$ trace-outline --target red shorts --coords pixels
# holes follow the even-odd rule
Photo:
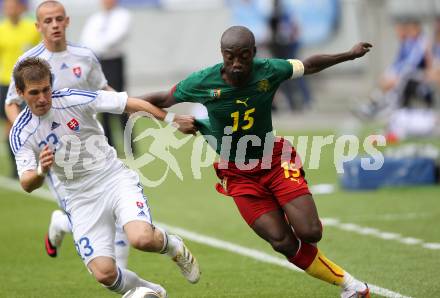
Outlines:
[[[219,169],[219,164],[215,162],[214,166],[217,175],[223,182],[216,185],[217,191],[233,198],[242,216],[249,225],[252,225],[257,218],[264,214],[274,210],[280,209],[282,206],[300,196],[310,194],[304,172],[300,164],[295,165],[296,151],[285,139],[279,139],[274,146],[271,165],[269,169],[261,168],[261,160],[253,170],[241,170],[232,162],[228,163],[227,169]],[[283,154],[283,146],[292,151],[288,154]]]

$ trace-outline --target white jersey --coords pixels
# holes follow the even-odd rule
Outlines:
[[[55,162],[52,167],[52,171],[60,181],[69,195],[92,187],[97,179],[109,174],[107,170],[117,164],[122,165],[121,161],[117,159],[115,149],[109,145],[95,116],[99,112],[107,112],[120,114],[124,111],[128,97],[125,92],[117,93],[118,92],[100,91],[94,92],[71,89],[64,89],[52,92],[52,108],[48,113],[42,116],[35,116],[27,106],[16,119],[10,133],[10,143],[15,156],[19,177],[27,170],[36,170],[38,161],[38,157],[43,147],[47,144],[55,153]]]
[[[51,67],[51,71],[53,76],[53,81],[52,90],[59,90],[65,88],[93,91],[100,90],[107,86],[107,81],[102,71],[101,65],[91,50],[87,48],[68,44],[66,50],[62,52],[51,52],[45,47],[44,42],[40,44],[24,53],[18,60],[19,61],[31,57],[38,57],[47,60]],[[12,77],[9,87],[6,99],[6,104],[14,103],[21,104],[23,101],[16,92],[15,83]]]

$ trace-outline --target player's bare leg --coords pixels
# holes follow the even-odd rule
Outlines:
[[[353,277],[339,266],[326,258],[315,244],[321,240],[322,234],[322,227],[312,195],[305,195],[294,199],[283,206],[284,211],[299,241],[299,246],[294,255],[286,255],[290,262],[296,265],[312,276],[330,283],[341,286],[342,290],[341,297],[345,298],[352,297],[369,297],[369,293],[368,286]]]
[[[110,290],[119,294],[123,294],[136,287],[147,287],[152,289],[159,294],[161,298],[166,298],[167,296],[166,290],[161,286],[157,284],[141,279],[137,274],[127,269],[121,268],[117,266],[115,260],[109,257],[105,257],[97,257],[91,260],[87,265],[87,266],[97,281]]]
[[[181,238],[175,235],[168,235],[166,232],[143,221],[134,220],[124,225],[124,229],[130,243],[133,247],[146,252],[157,252],[165,254],[171,257],[174,262],[178,265],[182,273],[190,283],[197,283],[200,277],[200,269],[197,261],[189,250],[185,245]]]

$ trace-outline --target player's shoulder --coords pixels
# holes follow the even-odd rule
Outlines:
[[[286,77],[290,77],[292,74],[293,67],[292,63],[285,59],[273,58],[266,58],[264,59],[254,59],[254,73],[256,73],[260,76],[271,77],[275,77],[279,78],[280,76],[284,78]]]
[[[85,57],[83,58],[97,60],[97,58],[93,51],[89,48],[82,45],[75,44],[70,42],[68,42],[67,45],[67,51],[72,54],[78,56]]]
[[[253,64],[254,62],[254,67],[259,68],[270,69],[277,68],[280,64],[283,65],[288,65],[289,63],[287,60],[278,58],[255,58]]]
[[[222,64],[220,63],[213,66],[205,68],[201,70],[194,72],[188,76],[185,80],[186,82],[191,84],[192,85],[199,85],[208,84],[215,80],[221,79],[221,72]]]
[[[19,150],[26,142],[32,134],[34,134],[38,127],[39,121],[38,117],[33,114],[27,106],[18,116],[15,121],[10,131],[9,140],[10,138],[10,144],[13,151],[15,155]]]
[[[38,57],[42,55],[46,50],[46,48],[43,42],[41,42],[35,46],[27,51],[19,57],[17,61],[21,61],[27,58],[34,57]]]
[[[52,109],[58,110],[72,108],[88,104],[94,101],[98,95],[98,92],[82,90],[66,88],[58,90],[52,92]]]

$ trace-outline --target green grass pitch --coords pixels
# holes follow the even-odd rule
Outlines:
[[[43,239],[46,232],[51,212],[58,206],[54,203],[0,185],[0,297],[117,297],[94,281],[75,252],[71,236],[67,236],[56,260],[45,255]],[[338,288],[313,279],[301,273],[213,247],[187,240],[187,244],[199,261],[202,271],[201,281],[195,285],[188,284],[173,263],[164,256],[131,250],[128,267],[144,278],[163,284],[171,297],[339,297]],[[440,297],[440,286],[438,274],[440,267],[440,250],[428,249],[418,245],[409,245],[341,229],[333,226],[324,226],[324,234],[320,247],[329,258],[342,266],[355,276],[379,287],[413,297]],[[191,141],[179,150],[172,150],[181,167],[184,178],[182,182],[171,172],[164,183],[157,188],[145,189],[152,209],[153,220],[277,256],[265,242],[254,235],[240,217],[231,199],[217,194],[213,187],[217,180],[211,167],[202,170],[202,180],[193,179],[190,166]],[[383,189],[376,192],[348,192],[338,189],[335,193],[315,196],[320,216],[324,218],[335,218],[344,223],[351,223],[422,240],[426,243],[440,243],[440,188],[436,186]],[[309,184],[327,183],[338,184],[338,178],[332,165],[332,146],[323,150],[320,170],[306,170]],[[161,172],[165,165],[160,161],[155,161],[141,170],[153,178]],[[9,172],[4,148],[0,152],[0,174],[5,175]],[[140,154],[149,147],[146,140],[140,147]],[[326,135],[330,132],[308,132],[308,134]]]

